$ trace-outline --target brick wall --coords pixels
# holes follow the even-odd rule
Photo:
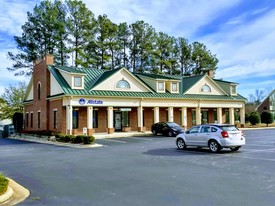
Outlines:
[[[145,131],[150,131],[151,129],[151,127],[153,123],[153,115],[154,117],[153,109],[152,107],[146,108],[147,107],[143,108],[144,122],[144,126],[143,124]]]
[[[53,64],[53,56],[51,55],[47,55],[44,59],[38,62],[37,60],[34,64],[33,75],[33,102],[30,104],[25,106],[25,110],[24,119],[26,116],[26,112],[33,112],[33,127],[31,128],[29,123],[29,127],[24,129],[27,130],[48,130],[50,122],[48,121],[49,119],[49,104],[47,100],[47,96],[50,95],[50,74],[47,68],[47,64]],[[40,112],[40,129],[38,126],[38,112]],[[30,122],[30,114],[29,116],[29,120]]]
[[[181,125],[181,112],[180,108],[174,108],[174,112],[173,110],[174,116],[174,122],[175,122],[180,125]]]
[[[257,111],[261,114],[263,111],[271,109],[270,108],[270,102],[269,98],[270,97],[266,98],[267,99],[263,102],[261,104],[257,109]]]
[[[138,131],[138,117],[137,108],[131,108],[131,111],[129,117],[130,115],[130,123],[131,131]]]
[[[62,106],[62,99],[57,99],[59,100],[53,100],[49,102],[49,130],[56,132],[63,133],[67,132],[66,131],[66,108]],[[57,126],[58,127],[54,128],[54,111],[56,111],[57,117]]]
[[[99,107],[98,110],[98,128],[94,128],[95,133],[106,132],[107,132],[108,128],[107,111],[107,107]]]
[[[159,121],[162,122],[166,122],[168,118],[167,115],[167,108],[160,107],[159,110]]]

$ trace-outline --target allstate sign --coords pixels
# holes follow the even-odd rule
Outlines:
[[[78,102],[80,105],[86,105],[84,104],[88,105],[101,104],[103,104],[103,101],[99,100],[87,100],[87,102],[84,98],[80,98]]]
[[[79,102],[80,105],[84,105],[86,102],[87,101],[83,98],[80,98],[78,102]]]

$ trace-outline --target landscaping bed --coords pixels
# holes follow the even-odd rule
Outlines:
[[[0,195],[3,195],[7,190],[9,181],[4,175],[0,174]]]

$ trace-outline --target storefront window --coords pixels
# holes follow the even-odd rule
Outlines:
[[[214,123],[218,123],[217,114],[217,110],[215,110],[213,111],[214,115]]]
[[[224,123],[229,123],[230,122],[229,117],[229,110],[227,108],[225,111],[225,116],[226,122]]]
[[[129,127],[130,125],[130,121],[129,123],[130,119],[129,116],[129,112],[127,111],[122,111],[122,126],[125,127]]]
[[[98,128],[98,110],[93,110],[93,128]]]
[[[201,118],[201,122],[204,124],[208,123],[208,111],[201,111],[201,115],[202,113]]]
[[[78,121],[79,115],[78,110],[73,110],[73,129],[77,129],[78,127]]]
[[[192,125],[196,125],[196,111],[194,110],[192,110]]]

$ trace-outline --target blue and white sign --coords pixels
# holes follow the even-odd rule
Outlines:
[[[94,105],[97,104],[95,105],[102,104],[103,104],[103,101],[101,100],[87,100],[87,102],[84,98],[80,98],[78,102],[79,102],[80,105],[86,105],[84,104],[89,105]]]
[[[84,105],[86,102],[84,98],[80,98],[78,102],[79,102],[80,105]]]

